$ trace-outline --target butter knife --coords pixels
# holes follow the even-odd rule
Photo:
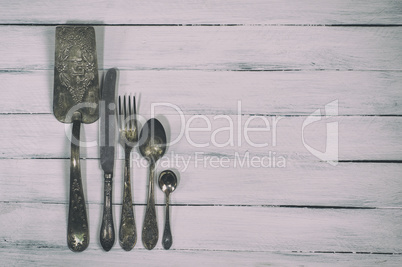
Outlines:
[[[115,89],[117,72],[115,68],[108,70],[105,76],[101,98],[100,119],[100,155],[101,165],[104,172],[104,205],[102,223],[100,231],[100,242],[104,250],[108,251],[113,247],[115,240],[115,235],[112,208],[112,194],[113,174],[115,151],[115,142],[116,138],[115,131],[116,119],[115,112],[116,108],[115,101]]]

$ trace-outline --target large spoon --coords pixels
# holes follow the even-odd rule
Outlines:
[[[159,186],[161,190],[165,193],[166,197],[166,210],[165,214],[166,214],[164,231],[162,241],[163,248],[167,250],[171,247],[172,243],[172,236],[170,227],[169,210],[169,199],[170,193],[171,193],[176,189],[177,185],[177,178],[174,172],[170,171],[171,170],[166,170],[161,173],[159,177]]]
[[[155,168],[156,162],[165,154],[167,140],[165,131],[161,123],[157,119],[153,118],[148,120],[142,129],[140,135],[140,144],[139,148],[140,152],[149,162],[149,184],[147,204],[142,233],[142,240],[144,247],[150,250],[156,246],[158,239],[158,230],[155,207],[154,188],[154,180]]]

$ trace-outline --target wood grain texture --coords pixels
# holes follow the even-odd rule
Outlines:
[[[380,70],[402,70],[402,53],[400,46],[402,35],[402,27],[262,27],[251,26],[233,27],[96,27],[98,61],[100,70],[115,67],[124,70],[193,70],[224,71],[228,70],[247,71],[318,70],[363,70],[367,71]],[[2,63],[1,70],[13,71],[53,70],[54,60],[55,27],[0,26]],[[24,35],[24,41],[20,40]]]
[[[198,117],[190,116],[166,115],[156,112],[156,116],[164,126],[171,144],[168,150],[167,157],[172,152],[186,158],[195,157],[197,152],[207,156],[211,156],[234,158],[237,152],[241,157],[248,151],[251,156],[270,156],[270,151],[278,156],[282,156],[288,161],[320,161],[313,154],[308,151],[303,142],[318,151],[325,151],[326,141],[326,123],[338,122],[339,160],[402,160],[402,141],[400,137],[402,117],[362,117],[358,116],[332,117],[314,123],[301,130],[306,117],[283,117],[275,123],[275,117],[268,117],[240,116],[240,124],[237,116],[230,116],[223,118],[212,116]],[[0,141],[0,157],[5,158],[70,158],[70,148],[71,124],[64,124],[57,121],[52,114],[42,115],[1,115],[0,119],[4,132]],[[98,122],[92,124],[82,125],[83,130],[81,136],[82,145],[81,150],[81,157],[99,158],[98,139]],[[247,121],[250,122],[246,129],[260,129],[265,131],[244,133]],[[140,122],[144,123],[148,117],[140,117]],[[207,120],[211,123],[209,130]],[[233,123],[232,128],[229,121]]]
[[[238,113],[238,101],[241,101],[241,113],[246,115],[251,114],[278,115],[309,115],[316,110],[335,100],[339,101],[339,115],[402,115],[402,95],[399,88],[402,83],[402,72],[389,72],[385,71],[373,72],[305,71],[287,72],[241,72],[179,71],[142,71],[120,70],[119,74],[118,89],[119,94],[135,94],[139,100],[140,115],[151,115],[151,103],[170,103],[177,106],[184,114],[190,115],[195,114],[214,115],[221,114],[232,115]],[[0,97],[2,101],[0,108],[0,113],[47,113],[52,114],[53,96],[53,71],[6,72],[0,73]],[[163,108],[163,114],[178,114],[173,108]]]
[[[115,249],[107,253],[97,250],[88,250],[79,255],[73,254],[68,251],[42,247],[37,250],[21,248],[2,250],[2,260],[5,265],[27,265],[56,266],[63,262],[63,266],[76,266],[82,264],[86,266],[112,265],[121,266],[137,265],[156,266],[165,266],[167,261],[173,266],[185,266],[194,265],[195,261],[198,265],[217,266],[227,265],[234,266],[295,266],[295,264],[309,266],[333,266],[335,265],[344,266],[352,263],[361,266],[369,266],[382,265],[399,267],[400,263],[402,257],[398,254],[394,255],[372,254],[368,255],[364,252],[358,253],[339,253],[335,254],[331,253],[289,252],[255,252],[230,251],[178,250],[172,249],[168,251],[157,249],[151,253],[143,249],[135,249],[135,252],[129,253]]]
[[[331,251],[401,253],[402,247],[400,240],[402,236],[402,228],[400,222],[402,215],[402,209],[357,210],[305,209],[273,208],[251,207],[179,207],[175,206],[171,211],[172,232],[175,238],[172,249],[184,250],[263,251]],[[40,250],[40,248],[67,251],[65,233],[67,205],[53,204],[44,204],[0,203],[1,225],[7,225],[7,231],[2,234],[0,245],[3,249]],[[88,209],[91,241],[88,250],[101,250],[97,235],[102,214],[102,205],[89,205]],[[136,220],[143,222],[144,206],[135,206]],[[157,209],[159,229],[163,228],[163,207],[159,206]],[[115,216],[119,218],[120,208],[114,208]],[[162,246],[159,241],[156,247],[161,250]],[[133,251],[142,247],[139,243]],[[121,250],[116,246],[111,250]]]
[[[402,258],[402,213],[401,144],[402,14],[400,1],[346,0],[319,1],[315,0],[283,0],[161,1],[57,1],[0,1],[0,100],[0,123],[2,127],[0,143],[0,251],[2,264],[13,266],[101,265],[120,266],[160,266],[167,262],[174,266],[204,265],[211,266],[334,266],[399,266]],[[200,117],[183,128],[206,127],[205,117],[211,121],[211,130],[194,132],[169,147],[166,161],[158,169],[174,168],[180,172],[180,183],[172,198],[172,230],[174,237],[172,250],[164,251],[160,243],[151,253],[138,244],[132,253],[126,253],[116,245],[109,254],[102,251],[98,238],[102,215],[102,174],[97,147],[82,147],[81,151],[85,193],[88,201],[91,243],[85,253],[75,254],[68,250],[66,243],[69,161],[70,146],[67,136],[72,130],[59,122],[52,115],[55,24],[96,24],[97,46],[100,71],[116,66],[120,69],[119,92],[137,94],[142,122],[151,117],[151,104],[165,102],[178,106],[187,123],[195,114]],[[307,144],[320,151],[325,150],[326,123],[339,123],[339,158],[344,161],[333,167],[311,154],[302,143],[302,125],[309,115],[336,99],[339,104],[338,114],[305,127],[304,137]],[[138,226],[142,225],[146,196],[146,166],[135,151],[133,165],[134,209]],[[269,156],[271,151],[285,158],[286,166],[270,167],[234,166],[237,154],[260,158]],[[172,141],[179,135],[182,126],[176,109],[158,106],[155,113],[165,126]],[[120,146],[117,155],[113,206],[115,218],[120,217],[122,185],[122,152]],[[238,137],[238,131],[251,119],[253,127],[261,129],[268,120],[271,131],[250,133],[253,143],[267,143],[267,147],[259,148]],[[98,142],[98,123],[83,126],[82,140]],[[234,144],[225,146],[230,134],[227,130],[214,135],[214,131],[228,126],[227,118],[234,121]],[[163,194],[157,189],[157,207],[159,230],[163,227]],[[183,162],[172,162],[176,155],[189,161],[186,168]],[[210,142],[204,147],[196,148],[191,142]],[[229,167],[213,167],[223,158]],[[201,159],[215,160],[204,163],[195,157],[201,151]],[[271,123],[281,117],[275,132]],[[238,112],[241,120],[239,125],[235,116]]]
[[[258,0],[246,1],[242,0],[206,1],[201,0],[183,1],[172,1],[168,2],[161,0],[149,2],[140,0],[132,1],[126,1],[122,0],[110,2],[102,0],[93,1],[84,3],[80,1],[59,1],[55,3],[41,0],[36,2],[16,1],[2,1],[2,8],[0,12],[0,23],[26,23],[39,24],[48,23],[52,24],[57,23],[146,24],[233,24],[354,24],[399,24],[401,20],[401,11],[399,1],[391,0],[378,1],[370,0],[349,1],[345,0],[334,0],[328,1],[324,4],[317,0],[289,0],[285,2],[279,0],[269,1]]]
[[[398,164],[382,164],[342,163],[335,167],[323,162],[288,163],[285,168],[264,168],[242,167],[232,168],[204,166],[193,161],[187,167],[181,162],[169,167],[178,170],[180,181],[177,190],[171,196],[171,204],[176,205],[238,205],[243,206],[280,205],[338,207],[402,207],[402,181],[400,177],[402,166]],[[69,169],[69,160],[55,159],[51,160],[15,159],[2,159],[0,163],[0,168],[2,172],[2,185],[0,189],[0,202],[45,203],[68,203]],[[85,193],[88,203],[101,205],[103,201],[103,174],[98,160],[88,160],[81,161]],[[132,179],[133,199],[135,205],[142,205],[146,204],[147,172],[146,162],[132,162]],[[121,206],[123,187],[123,160],[117,160],[114,173],[113,192],[113,203]],[[160,189],[156,188],[156,203],[162,205],[166,199]],[[157,169],[158,173],[168,167],[160,165]]]

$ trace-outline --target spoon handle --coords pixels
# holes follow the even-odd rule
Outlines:
[[[82,184],[80,165],[80,151],[79,144],[81,116],[78,112],[73,115],[73,127],[72,131],[73,139],[71,143],[70,179],[70,193],[69,208],[67,232],[67,242],[70,249],[75,252],[80,252],[86,249],[89,244],[89,231],[84,194]]]
[[[149,183],[148,198],[146,210],[143,227],[142,232],[142,240],[144,247],[149,250],[153,249],[156,245],[158,240],[158,229],[156,215],[155,207],[154,192],[154,183],[155,163],[151,162],[149,166]]]
[[[162,244],[164,248],[164,249],[168,250],[171,247],[172,243],[172,237],[170,225],[169,206],[169,202],[170,194],[168,193],[166,193],[166,214],[164,231],[162,240]]]
[[[119,242],[121,246],[124,250],[129,251],[135,246],[137,239],[136,227],[133,209],[131,189],[130,172],[130,156],[131,148],[126,146],[125,149],[125,156],[124,179],[124,184],[123,199],[121,219],[120,227],[119,232]]]

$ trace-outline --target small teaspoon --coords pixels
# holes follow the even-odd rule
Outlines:
[[[169,201],[170,193],[171,193],[176,189],[177,185],[177,178],[174,172],[170,171],[171,170],[166,170],[161,173],[158,180],[159,186],[166,196],[166,214],[164,231],[162,240],[162,244],[164,248],[164,249],[168,250],[171,246],[173,241],[170,227],[169,208]]]

